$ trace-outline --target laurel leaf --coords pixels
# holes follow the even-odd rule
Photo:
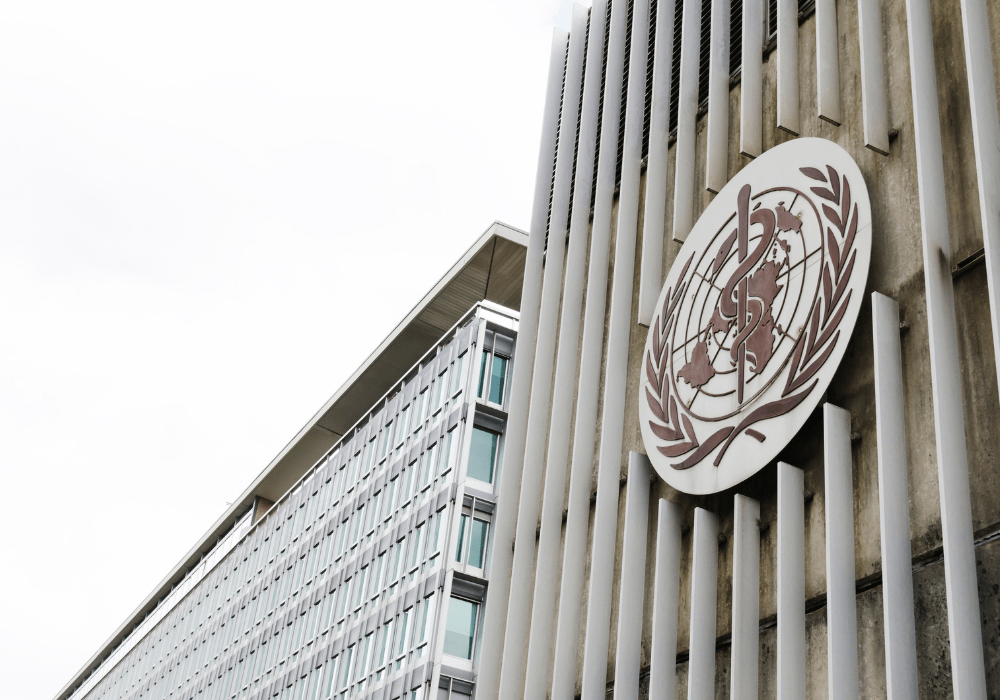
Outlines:
[[[656,371],[649,353],[647,351],[646,358],[646,375],[649,382],[654,388],[659,395],[661,392],[660,384],[658,380]]]
[[[659,403],[659,399],[646,387],[646,396],[648,405],[655,416],[664,423],[668,422]]]
[[[859,215],[857,205],[854,208],[854,213],[852,217],[841,253],[844,258],[851,252],[856,234],[858,225],[858,219]]]
[[[824,204],[823,206],[823,210],[826,215],[837,227],[839,231],[843,234],[844,228],[843,224],[841,222],[841,218],[834,209],[829,206]]]
[[[828,246],[834,267],[837,279],[839,279],[840,267],[841,262],[840,257],[840,249],[832,230],[828,226],[827,228]]]
[[[827,182],[826,178],[821,171],[815,168],[809,167],[803,167],[805,168],[800,168],[800,172],[811,179],[823,182]]]
[[[851,211],[851,198],[850,185],[845,176],[843,184],[843,192],[841,216],[841,220],[843,223],[842,232],[846,227],[849,220],[849,215]]]
[[[676,402],[672,395],[670,398],[670,411],[671,425],[675,426],[679,426],[680,424],[677,411]]]
[[[810,379],[826,362],[830,354],[836,346],[836,341],[839,337],[840,331],[838,330],[834,337],[833,341],[814,363],[804,370],[791,384],[789,390],[793,391]]]
[[[830,183],[836,198],[839,202],[840,196],[840,178],[838,172],[831,166],[827,164],[827,169],[830,176]]]
[[[649,425],[654,435],[664,440],[675,441],[683,439],[683,434],[679,431],[674,430],[667,426],[662,426],[650,421]]]
[[[844,305],[843,303],[835,313],[832,320],[823,332],[817,339],[810,351],[806,356],[804,362],[808,362],[817,351],[826,344],[832,332],[837,329],[846,310],[853,290],[848,292]]]
[[[804,336],[800,336],[796,341],[794,348],[789,372],[786,379],[786,383],[781,396],[787,395],[791,390],[790,386],[797,372],[803,349],[805,345]]]
[[[838,201],[833,192],[826,188],[818,187],[810,187],[811,191],[823,198],[836,204]]]
[[[688,442],[667,446],[658,446],[657,450],[667,457],[677,457],[691,451],[697,446],[692,443]]]
[[[832,304],[836,306],[843,292],[847,287],[847,283],[850,278],[853,267],[856,257],[856,251],[854,252],[845,267],[845,271],[840,282],[837,287],[832,299]]]
[[[824,323],[829,317],[832,292],[832,285],[829,266],[824,266],[823,279],[824,307]]]
[[[673,469],[681,470],[689,468],[695,465],[703,459],[709,454],[724,440],[732,434],[732,427],[727,427],[717,431],[705,441],[701,445],[696,451],[681,463],[671,465]]]
[[[700,444],[695,433],[694,427],[686,414],[681,416],[683,421],[685,431],[693,444],[696,448]]]
[[[653,346],[653,356],[658,357],[660,356],[660,344],[659,323],[660,319],[658,315],[655,319],[654,324],[653,333],[651,334]]]

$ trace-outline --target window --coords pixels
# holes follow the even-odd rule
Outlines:
[[[468,477],[492,484],[496,459],[499,435],[475,426],[472,432],[471,447],[467,473]]]
[[[499,404],[503,403],[505,385],[508,363],[508,359],[495,354],[493,357],[488,396],[487,400],[492,403]]]
[[[465,532],[469,518],[470,517],[464,514],[460,516],[460,520],[457,537],[458,542],[456,548],[455,559],[457,562],[461,562],[464,549],[465,539],[464,541]]]
[[[421,562],[422,538],[426,523],[422,523],[415,528],[412,539],[409,555],[407,570],[412,570],[418,566]]]
[[[412,611],[412,607],[404,610],[399,619],[395,652],[397,659],[396,669],[400,668],[402,664],[401,658],[407,649],[407,636],[409,623]]]
[[[421,606],[420,622],[415,631],[415,643],[418,647],[418,656],[422,656],[425,649],[425,645],[429,640],[433,626],[433,621],[435,597],[433,594],[425,598]]]
[[[382,670],[387,660],[387,654],[391,642],[393,621],[388,621],[381,627],[379,640],[376,645],[374,667],[377,671],[376,679],[380,679],[382,675]]]
[[[468,559],[468,564],[477,568],[483,568],[485,555],[489,523],[474,517],[470,534],[470,543]]]
[[[444,653],[471,661],[473,656],[479,606],[477,603],[459,598],[452,597],[449,602],[449,606],[444,643]]]
[[[376,598],[379,596],[384,582],[384,567],[387,557],[387,553],[382,551],[378,556],[375,566],[375,571],[372,583],[371,597]]]

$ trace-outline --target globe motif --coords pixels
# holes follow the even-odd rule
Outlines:
[[[680,304],[670,336],[670,375],[674,392],[689,415],[708,422],[731,417],[755,401],[783,370],[819,291],[823,258],[822,227],[819,212],[808,195],[790,188],[774,188],[754,195],[748,185],[741,194],[747,194],[747,212],[757,214],[758,223],[748,225],[741,233],[736,210],[718,231],[687,272],[688,290]],[[745,286],[742,315],[740,307],[741,286]]]

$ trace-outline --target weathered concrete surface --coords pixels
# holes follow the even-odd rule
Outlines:
[[[882,2],[889,124],[898,131],[887,158],[864,148],[856,3],[837,3],[843,125],[837,128],[817,118],[814,17],[808,16],[799,27],[801,135],[822,137],[838,143],[852,155],[864,174],[871,198],[874,239],[866,300],[843,361],[826,398],[852,412],[852,427],[861,437],[853,446],[856,570],[859,581],[877,576],[881,568],[870,296],[874,290],[896,298],[909,329],[902,336],[912,550],[915,559],[933,560],[914,574],[920,690],[925,697],[949,697],[951,685],[943,569],[939,557],[941,536],[920,223],[911,100],[905,0]],[[995,464],[1000,450],[1000,410],[984,269],[980,265],[955,280],[974,523],[978,536],[1000,525],[1000,482]],[[982,240],[959,2],[933,2],[936,62],[953,257],[955,263],[982,247]],[[774,616],[775,520],[775,471],[772,465],[735,488],[712,496],[694,497],[677,492],[658,479],[653,485],[651,499],[666,498],[683,504],[687,517],[682,556],[678,648],[683,659],[688,643],[691,519],[695,505],[717,512],[721,522],[717,630],[723,642],[731,626],[733,495],[740,492],[761,501],[761,620]],[[804,469],[806,491],[806,598],[814,603],[825,596],[825,537],[821,419],[818,410],[779,458]],[[977,549],[988,689],[992,696],[1000,696],[1000,543],[988,543]],[[858,596],[859,664],[863,699],[885,697],[881,589],[877,583]],[[640,362],[647,329],[634,323],[630,339],[627,410],[621,468],[624,477],[628,450],[644,452],[638,420]],[[808,697],[827,697],[825,606],[807,615]],[[793,137],[776,129],[776,55],[771,51],[764,63],[764,146],[768,149]],[[760,697],[775,697],[775,632],[773,626],[761,634]],[[670,238],[674,169],[672,147],[665,191],[643,195],[666,197],[664,269],[668,269],[681,246]],[[751,161],[738,153],[740,85],[730,90],[730,177]],[[696,214],[707,206],[713,196],[703,189],[706,122],[702,116],[697,125],[696,170]],[[642,664],[648,665],[652,632],[650,622],[655,544],[652,537],[648,546]],[[728,697],[728,645],[722,643],[717,656],[717,697]],[[996,74],[1000,75],[1000,5],[989,4]],[[686,662],[677,666],[677,698],[686,697]],[[615,648],[613,631],[608,661],[608,679],[613,678]],[[612,631],[617,625],[618,583],[616,579]],[[656,508],[651,506],[649,528],[655,533]],[[637,308],[639,276],[635,277],[633,309]]]

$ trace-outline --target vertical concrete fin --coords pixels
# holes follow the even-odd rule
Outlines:
[[[560,322],[544,485],[533,594],[523,697],[527,700],[544,700],[548,684],[557,591],[561,520],[566,481],[572,416],[586,271],[590,205],[592,193],[601,82],[607,1],[599,0],[592,7],[582,103],[573,208]]]
[[[859,692],[858,679],[857,615],[856,610],[853,489],[851,441],[851,417],[848,411],[827,403],[823,407],[824,433],[824,459],[826,540],[828,666],[829,694],[830,700],[857,700]]]
[[[650,662],[649,700],[675,700],[676,666],[680,572],[682,509],[678,504],[662,499],[659,502],[658,510],[654,589],[653,595],[652,632]]]
[[[681,241],[685,240],[694,223],[695,156],[696,138],[696,116],[698,100],[700,30],[701,0],[684,0],[679,75],[679,90],[675,150],[675,173],[672,235],[674,240]]]
[[[582,688],[582,700],[603,700],[607,679],[607,664],[610,632],[616,534],[618,515],[618,487],[622,466],[622,454],[630,331],[632,327],[632,300],[639,201],[642,136],[644,118],[649,12],[649,0],[634,0],[633,7],[630,62],[617,225],[614,268],[609,311],[605,386],[602,407],[597,495],[593,531]]]
[[[572,697],[575,693],[577,670],[577,651],[580,629],[590,502],[591,473],[595,447],[594,430],[598,417],[600,375],[603,345],[612,220],[615,189],[626,28],[626,2],[608,2],[610,15],[605,66],[605,82],[591,240],[575,419],[569,495],[554,656],[552,697]]]
[[[652,80],[650,127],[643,223],[642,252],[638,309],[638,322],[648,327],[652,319],[663,282],[663,250],[666,203],[669,115],[674,16],[675,4],[673,0],[664,0],[657,3],[655,50]]]
[[[730,679],[730,700],[756,700],[758,696],[759,642],[759,618],[760,506],[758,501],[737,493],[734,498],[734,535],[731,672]]]
[[[860,55],[860,72],[864,129],[864,139],[866,147],[883,155],[889,155],[887,95],[884,62],[884,46],[882,30],[880,0],[858,0],[858,12]]]
[[[568,34],[557,27],[553,34],[531,220],[531,227],[525,266],[518,340],[519,351],[515,356],[511,380],[510,409],[505,438],[503,463],[500,473],[500,488],[506,491],[509,497],[500,499],[493,527],[494,542],[491,561],[491,605],[486,607],[484,623],[484,639],[481,651],[478,679],[483,682],[480,687],[497,689],[498,684],[509,587],[516,513],[528,418],[529,394],[541,296],[545,232],[555,159],[563,73],[565,68]],[[479,700],[495,698],[495,691],[483,690]]]
[[[992,325],[995,359],[1000,374],[1000,259],[1000,117],[998,111],[995,77],[990,32],[990,21],[985,0],[961,0],[965,54],[969,88],[975,153]]]
[[[874,346],[875,404],[876,419],[882,566],[882,587],[885,639],[887,700],[917,700],[918,692],[913,587],[903,387],[898,306],[894,300],[878,293],[872,293]]]
[[[548,424],[559,308],[563,284],[563,271],[573,170],[586,38],[587,10],[578,4],[574,10],[564,82],[558,153],[557,152],[545,269],[543,279],[533,371],[530,389],[529,418],[525,442],[521,482],[519,493],[514,552],[511,569],[499,692],[501,698],[521,695],[525,666],[525,645],[530,617],[531,583],[535,560],[535,536],[544,466],[544,451]]]
[[[742,0],[712,0],[710,40],[706,171],[706,190],[717,194],[728,181],[729,91],[730,57],[730,2],[738,2]]]
[[[763,63],[761,59],[763,48],[763,0],[743,0],[743,5],[740,110],[740,153],[749,157],[758,157],[762,152],[763,112],[762,99],[763,86],[762,79]],[[737,2],[741,0],[731,0]]]
[[[645,580],[645,572],[651,465],[646,455],[630,451],[624,522],[621,573],[619,593],[619,611],[614,685],[616,697],[626,700],[637,700],[639,695],[639,675],[641,664],[641,645]]]
[[[688,676],[688,700],[711,700],[715,699],[716,615],[718,575],[719,521],[716,515],[701,508],[695,508],[692,548],[691,601],[690,618]]]
[[[777,700],[800,700],[806,696],[805,662],[804,521],[804,506],[803,493],[804,475],[800,469],[779,461],[777,468],[778,495],[776,604],[777,618]]]
[[[815,9],[816,39],[817,93],[818,117],[839,127],[842,120],[839,68],[839,46],[840,42],[838,34],[836,0],[816,0]]]
[[[796,136],[800,133],[798,61],[798,15],[797,0],[777,0],[777,127]]]
[[[931,376],[949,627],[949,636],[954,696],[958,700],[979,700],[986,697],[985,673],[973,539],[968,464],[951,259],[938,100],[930,0],[907,0],[907,17],[918,190],[920,206]]]

